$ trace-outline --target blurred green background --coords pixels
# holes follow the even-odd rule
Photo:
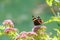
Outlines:
[[[38,16],[39,15],[44,22],[50,19],[51,16],[53,16],[51,11],[49,7],[47,5],[45,1],[46,0],[0,0],[0,23],[2,26],[2,22],[7,19],[11,19],[14,23],[16,29],[17,28],[20,32],[23,31],[31,31],[33,26],[34,26],[33,23],[32,19],[32,15]],[[57,22],[51,22],[53,23],[44,24],[47,26],[47,30],[49,30],[46,32],[54,32],[54,33],[55,35],[55,31],[53,29],[53,28],[57,28],[59,26],[55,23]],[[2,36],[1,38],[0,36],[0,40],[9,40],[6,36]]]

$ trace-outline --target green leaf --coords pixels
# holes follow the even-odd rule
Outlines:
[[[52,6],[53,2],[53,0],[46,0],[46,3],[50,6]]]
[[[60,2],[60,0],[55,0],[56,2]]]
[[[56,6],[60,7],[60,2],[56,2]]]
[[[3,32],[0,32],[0,36],[3,35]]]
[[[44,24],[46,24],[52,22],[54,20],[49,19],[48,21],[44,22]]]
[[[4,26],[0,26],[0,30],[4,30],[6,28]]]
[[[55,0],[55,5],[59,7],[60,7],[60,0]]]
[[[58,39],[55,35],[54,38],[51,40],[58,40]]]
[[[53,29],[56,31],[57,31],[58,34],[60,34],[60,31],[57,29]]]
[[[51,17],[52,18],[47,21],[43,23],[45,24],[48,23],[55,21],[60,22],[60,16],[55,17],[57,16],[53,17],[55,16]]]
[[[56,16],[58,17],[52,17],[52,20],[55,21],[60,22],[60,16]]]

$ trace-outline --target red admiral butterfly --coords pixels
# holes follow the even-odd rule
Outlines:
[[[32,15],[33,19],[34,25],[41,25],[43,22],[39,16],[36,18],[33,16]]]

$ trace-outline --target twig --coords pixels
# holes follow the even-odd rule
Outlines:
[[[56,14],[53,8],[51,8],[51,10],[54,16],[56,16]]]

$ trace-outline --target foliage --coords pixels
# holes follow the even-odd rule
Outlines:
[[[60,0],[46,0],[46,3],[50,6],[51,6],[55,5],[60,7]]]

